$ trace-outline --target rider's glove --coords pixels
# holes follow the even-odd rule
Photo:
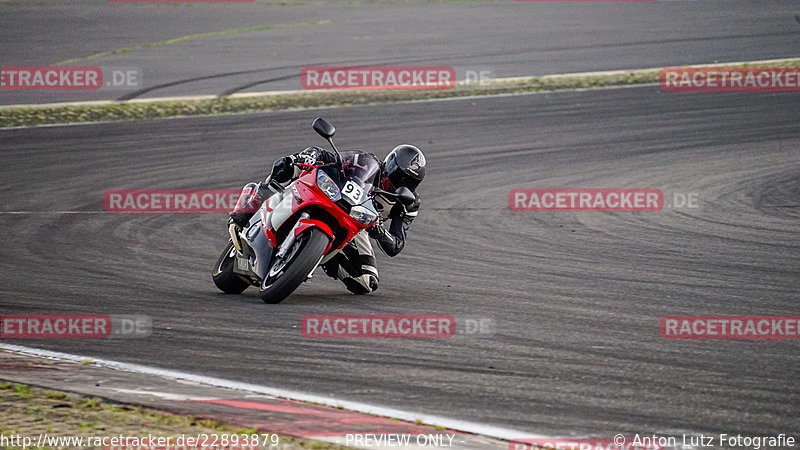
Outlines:
[[[301,164],[309,166],[316,165],[317,161],[317,155],[307,150],[292,156],[293,163],[297,164]]]
[[[390,217],[399,217],[406,223],[407,227],[417,215],[421,204],[421,197],[415,192],[413,192],[415,198],[414,202],[407,206],[398,201],[394,205],[390,213]]]
[[[270,179],[280,183],[285,183],[291,180],[294,174],[294,156],[286,156],[275,161],[270,177]]]
[[[421,203],[421,199],[418,193],[414,191],[412,191],[415,197],[415,201],[410,205],[407,206],[403,205],[404,209],[404,212],[409,213],[413,213],[418,211],[420,207]]]

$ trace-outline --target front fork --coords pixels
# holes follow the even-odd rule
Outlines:
[[[302,220],[310,218],[310,215],[304,211],[300,215],[297,221],[283,242],[278,249],[276,256],[278,259],[282,259],[291,248],[295,241],[296,240],[295,231],[300,225]]]
[[[301,221],[309,218],[311,216],[306,212],[302,212],[297,221],[277,250],[269,271],[266,277],[272,277],[278,274],[282,270],[284,269],[286,263],[284,259],[295,243],[297,238],[294,231],[301,225]],[[310,279],[310,273],[308,277]]]

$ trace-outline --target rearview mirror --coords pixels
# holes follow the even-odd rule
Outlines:
[[[325,139],[329,139],[335,134],[335,130],[334,126],[323,119],[323,118],[319,117],[315,119],[312,126],[314,130]]]
[[[408,206],[413,204],[416,200],[416,198],[412,191],[406,187],[400,187],[394,192],[397,198],[403,205]]]

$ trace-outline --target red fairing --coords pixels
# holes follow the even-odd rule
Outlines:
[[[298,225],[294,231],[295,236],[299,235],[305,230],[312,227],[316,227],[319,228],[328,235],[331,239],[335,238],[334,234],[329,225],[324,222],[320,220],[314,219],[301,219]]]
[[[292,215],[296,215],[302,210],[312,207],[321,208],[335,218],[341,228],[345,230],[347,234],[336,248],[330,247],[326,250],[326,254],[331,251],[342,248],[348,242],[359,232],[367,227],[354,219],[326,196],[316,185],[316,170],[306,171],[299,177],[295,184],[297,196],[292,192],[287,191],[287,195],[292,195]],[[312,227],[317,227],[332,237],[333,242],[334,234],[332,227],[312,215],[310,219],[302,220],[295,234]],[[264,221],[263,225],[265,234],[272,245],[276,247],[278,246],[274,230]],[[296,197],[299,196],[300,202]]]
[[[322,208],[333,216],[341,227],[346,231],[347,235],[335,249],[340,249],[348,242],[359,232],[367,227],[354,219],[326,196],[316,185],[316,170],[305,173],[300,177],[295,185],[302,202],[301,207],[306,208],[312,204]],[[293,208],[297,208],[297,203],[295,199],[293,203]]]

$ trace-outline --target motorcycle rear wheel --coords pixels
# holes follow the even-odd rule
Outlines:
[[[215,284],[222,292],[230,294],[241,294],[250,284],[241,278],[240,276],[233,272],[233,265],[236,259],[230,256],[233,249],[233,245],[230,240],[225,250],[218,260],[212,273],[212,278]]]

